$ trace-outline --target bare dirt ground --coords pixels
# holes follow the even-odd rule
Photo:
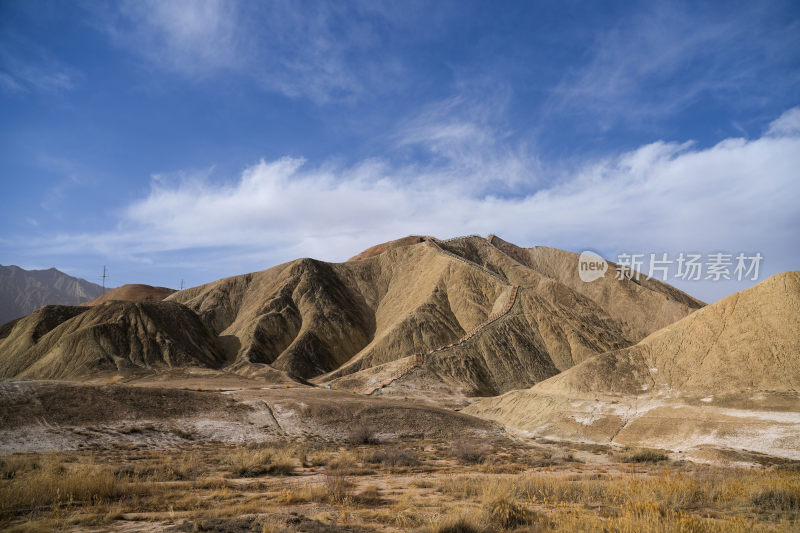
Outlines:
[[[237,387],[211,389],[192,386],[192,380],[162,382],[142,381],[133,386],[116,383],[103,385],[48,381],[0,381],[0,452],[47,451],[112,447],[124,445],[172,446],[184,440],[241,443],[267,442],[282,439],[319,439],[335,441],[344,439],[353,423],[363,423],[379,428],[378,436],[386,439],[488,437],[500,435],[504,431],[497,424],[470,416],[420,403],[396,400],[374,399],[346,392],[300,386],[288,388],[253,387],[253,382],[241,378]],[[178,383],[192,388],[170,388]],[[236,385],[230,379],[221,384]]]
[[[263,388],[254,380],[221,375],[213,382],[187,371],[153,380],[142,376],[122,382],[85,384],[33,381],[0,382],[0,529],[11,531],[419,531],[796,531],[800,525],[800,462],[744,451],[701,445],[690,462],[682,454],[650,449],[552,441],[509,434],[496,424],[424,403],[363,396],[319,387]]]

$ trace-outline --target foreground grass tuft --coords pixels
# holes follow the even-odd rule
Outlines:
[[[236,452],[229,456],[228,461],[232,468],[232,473],[239,477],[257,477],[267,475],[291,475],[299,465],[297,460],[289,450],[281,450],[265,449],[255,450],[245,449]]]
[[[52,459],[36,469],[15,477],[11,481],[0,488],[0,513],[4,516],[15,513],[36,511],[53,506],[91,505],[101,502],[110,502],[126,494],[129,485],[123,482],[110,471],[93,464],[63,466],[58,460]]]
[[[655,463],[667,461],[669,460],[669,456],[665,453],[659,450],[638,450],[640,451],[635,451],[623,456],[622,461],[630,463]]]

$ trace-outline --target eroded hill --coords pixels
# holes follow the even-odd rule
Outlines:
[[[191,365],[225,369],[244,375],[283,380],[289,377],[359,392],[369,389],[378,395],[438,392],[454,398],[493,395],[536,383],[600,353],[627,348],[661,325],[692,313],[703,305],[678,290],[654,281],[646,285],[615,279],[612,271],[592,284],[592,289],[579,285],[561,270],[577,270],[577,255],[558,251],[539,252],[515,247],[497,238],[486,239],[474,236],[443,241],[430,237],[410,237],[373,247],[344,264],[300,259],[259,272],[228,278],[172,294],[162,302],[107,302],[92,308],[67,309],[31,315],[10,328],[0,345],[0,376],[77,378],[99,368],[124,370],[132,368],[162,369]],[[615,295],[636,307],[633,313],[616,304]],[[413,373],[404,372],[415,362]],[[390,379],[390,385],[374,388]]]
[[[191,310],[175,302],[144,302],[138,303],[112,301],[94,307],[72,306],[47,306],[17,322],[7,337],[0,342],[0,378],[59,379],[70,379],[102,371],[124,371],[137,368],[146,368],[155,370],[185,366],[221,367],[226,361],[217,346],[217,339]]]

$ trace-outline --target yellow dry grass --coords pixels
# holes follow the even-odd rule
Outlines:
[[[449,442],[406,442],[415,452],[414,465],[401,469],[382,462],[369,463],[376,455],[376,446],[291,445],[259,447],[205,444],[183,451],[145,450],[101,451],[69,454],[17,455],[0,458],[0,528],[12,531],[43,531],[94,526],[108,530],[133,520],[206,528],[294,531],[290,516],[301,517],[306,527],[332,531],[339,527],[447,532],[532,531],[664,532],[791,531],[800,526],[800,470],[790,464],[769,469],[739,469],[679,463],[653,464],[620,462],[618,457],[601,449],[570,450],[554,444],[549,451],[497,440],[491,444],[491,461],[507,467],[501,472],[486,471],[487,463],[463,463],[451,455]],[[274,467],[279,464],[292,465],[290,477]],[[565,456],[580,453],[584,462],[566,461]],[[319,455],[327,465],[315,465],[307,458]],[[388,457],[405,447],[386,447]],[[248,476],[261,467],[271,472]],[[534,466],[545,456],[549,466]]]

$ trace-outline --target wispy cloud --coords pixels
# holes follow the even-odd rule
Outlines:
[[[5,35],[0,46],[0,89],[10,93],[24,93],[33,92],[54,93],[73,89],[80,74],[75,69],[64,64],[58,60],[51,54],[35,44],[14,35]]]
[[[448,174],[465,186],[470,186],[474,194],[490,194],[502,188],[504,193],[519,192],[516,188],[523,186],[529,188],[538,184],[542,173],[541,164],[526,142],[514,140],[514,133],[504,122],[510,96],[506,90],[495,88],[491,92],[471,90],[463,92],[456,96],[427,105],[416,115],[404,121],[399,127],[394,139],[396,147],[401,149],[412,148],[428,156],[432,165],[442,174]]]
[[[797,27],[788,26],[780,31],[765,33],[766,26],[753,22],[767,15],[757,7],[733,10],[728,16],[720,16],[719,11],[707,12],[701,7],[676,4],[648,4],[646,8],[620,20],[618,24],[599,33],[586,62],[566,71],[562,80],[553,90],[547,108],[556,113],[570,113],[592,117],[605,130],[623,123],[645,125],[652,121],[673,115],[708,97],[718,100],[733,99],[738,106],[746,106],[797,85],[798,80],[784,77],[782,87],[762,85],[763,74],[789,57],[797,58]]]
[[[294,98],[307,98],[318,103],[351,98],[379,85],[389,86],[400,77],[402,69],[397,60],[368,53],[378,49],[381,41],[377,26],[391,26],[401,19],[401,14],[377,4],[314,3],[282,1],[261,3],[226,0],[175,0],[168,2],[153,0],[129,0],[96,18],[97,25],[110,36],[113,42],[165,70],[193,78],[205,78],[221,74],[233,74],[251,79],[265,89]]]
[[[189,76],[204,76],[222,69],[237,68],[239,60],[237,50],[240,45],[237,28],[239,22],[237,4],[218,0],[175,0],[167,2],[152,0],[124,1],[115,9],[101,12],[100,25],[116,44],[128,49],[165,69]]]
[[[58,177],[50,186],[43,190],[43,196],[39,206],[57,218],[62,218],[62,214],[59,209],[68,193],[76,189],[84,187],[91,181],[86,172],[73,162],[66,159],[42,154],[38,156],[36,164],[40,168]]]
[[[800,131],[793,125],[800,111],[795,107],[774,122],[768,134],[756,139],[730,138],[704,150],[689,143],[656,142],[616,156],[583,164],[577,173],[548,180],[553,184],[526,195],[507,195],[500,185],[492,195],[476,191],[473,182],[497,171],[492,167],[477,167],[467,176],[451,172],[447,166],[393,166],[382,160],[368,160],[351,167],[315,166],[302,159],[288,157],[254,164],[232,182],[215,183],[206,176],[154,180],[150,194],[126,207],[115,232],[87,235],[63,235],[46,243],[64,252],[92,250],[141,258],[177,251],[178,257],[201,249],[207,258],[222,254],[231,260],[267,265],[304,254],[337,261],[366,246],[410,233],[445,236],[495,232],[522,244],[544,244],[574,249],[589,247],[609,253],[620,251],[761,251],[772,269],[784,270],[800,266],[795,232],[800,223],[796,202],[800,189],[795,170],[800,167]]]

